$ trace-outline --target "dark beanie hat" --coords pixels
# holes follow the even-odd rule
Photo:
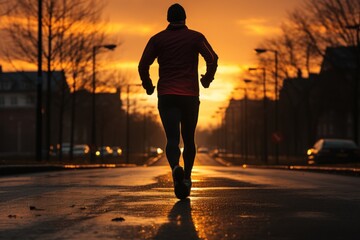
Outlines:
[[[186,14],[184,9],[180,4],[176,3],[176,4],[171,5],[168,10],[167,17],[168,22],[177,22],[182,21],[186,19]]]

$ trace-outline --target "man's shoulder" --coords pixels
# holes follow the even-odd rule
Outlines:
[[[173,33],[180,31],[182,32],[181,35],[195,39],[201,40],[202,39],[206,37],[200,32],[192,29],[185,28],[180,30],[175,31],[167,29],[165,29],[157,33],[151,37],[151,41],[156,41],[154,42],[160,41],[169,37],[173,35]]]
[[[165,30],[163,30],[159,32],[152,36],[152,38],[156,38],[166,33],[167,32],[166,28]]]
[[[188,31],[194,34],[203,35],[202,33],[196,30],[192,29],[189,28]]]
[[[191,38],[198,42],[203,42],[205,39],[206,41],[206,39],[205,35],[200,32],[195,30],[189,29],[188,32],[189,30],[189,34],[187,35],[192,36],[189,38]]]
[[[187,28],[182,28],[177,31],[183,31],[187,32],[191,34],[202,36],[204,35],[200,32],[192,29],[190,29],[186,27]],[[165,29],[157,33],[152,37],[155,37],[160,35],[167,34],[172,32],[174,31],[168,28]]]

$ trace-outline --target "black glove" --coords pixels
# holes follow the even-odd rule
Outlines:
[[[213,79],[210,78],[205,75],[201,75],[201,77],[200,81],[202,85],[204,88],[208,88]]]

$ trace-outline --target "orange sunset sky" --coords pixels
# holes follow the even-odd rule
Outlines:
[[[219,108],[226,106],[232,95],[234,88],[244,85],[243,80],[243,72],[247,71],[248,67],[256,65],[256,55],[254,50],[265,38],[280,34],[280,23],[286,20],[287,13],[301,4],[302,0],[194,0],[170,1],[166,0],[106,0],[107,4],[104,10],[104,19],[107,23],[107,30],[114,41],[121,44],[115,51],[104,54],[109,68],[117,68],[126,75],[131,83],[140,83],[137,68],[143,49],[151,36],[167,27],[166,15],[168,7],[172,4],[177,2],[185,8],[187,15],[186,23],[189,28],[203,33],[219,56],[218,69],[214,81],[208,90],[201,87],[200,94],[201,103],[200,107],[199,126],[204,127],[214,126],[218,122],[218,118],[211,118]],[[138,106],[146,104],[155,107],[157,101],[156,94],[147,97],[141,90],[136,96]],[[157,66],[155,62],[151,70],[154,84],[157,83]],[[205,72],[204,62],[201,57],[199,75]],[[6,66],[6,62],[0,59],[0,64],[4,65],[4,71],[11,71]],[[243,92],[239,91],[236,97],[242,97]],[[124,99],[127,94],[123,94]]]
[[[226,106],[234,88],[243,85],[242,71],[247,71],[247,67],[256,65],[256,55],[253,49],[264,39],[280,33],[280,24],[285,20],[287,13],[301,4],[301,0],[213,0],[183,0],[177,2],[185,8],[187,15],[186,25],[190,28],[203,33],[219,56],[218,71],[214,81],[208,90],[201,88],[200,93],[201,100],[199,122],[200,127],[214,126],[219,120],[212,118],[219,107]],[[117,65],[130,74],[134,83],[140,81],[136,71],[139,59],[146,44],[150,37],[167,26],[166,16],[168,7],[176,1],[162,0],[109,0],[106,9],[106,17],[117,40],[122,42],[121,47],[116,50],[115,56],[111,53],[112,59],[117,61]],[[146,96],[148,103],[156,106],[156,94],[150,97]],[[155,66],[151,76],[155,84],[157,80],[157,70]],[[199,74],[205,72],[204,63],[201,58]],[[240,91],[238,97],[244,94]]]

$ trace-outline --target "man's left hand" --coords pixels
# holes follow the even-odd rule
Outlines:
[[[155,88],[156,87],[152,85],[148,87],[147,86],[146,91],[147,95],[152,95],[154,92]]]

